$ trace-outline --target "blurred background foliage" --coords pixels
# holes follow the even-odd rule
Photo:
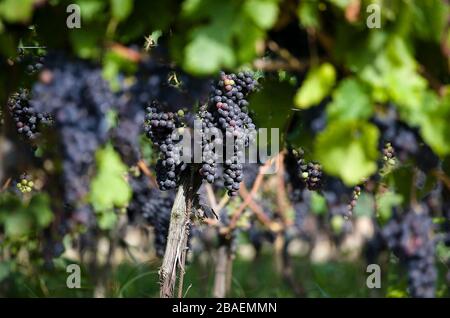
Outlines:
[[[18,46],[41,46],[68,51],[79,57],[96,61],[102,65],[105,78],[110,80],[113,88],[118,72],[133,73],[137,67],[124,50],[124,46],[152,48],[163,35],[173,62],[189,73],[199,76],[212,75],[223,69],[251,68],[264,72],[277,71],[277,76],[263,79],[264,88],[251,99],[257,125],[287,132],[294,113],[326,108],[327,125],[315,138],[309,136],[302,126],[295,127],[289,135],[283,134],[283,142],[303,145],[309,150],[305,155],[319,160],[325,172],[340,178],[350,187],[376,172],[380,131],[369,119],[388,102],[394,103],[403,121],[418,129],[423,140],[443,159],[450,155],[450,7],[447,0],[230,0],[226,1],[204,0],[165,1],[129,0],[0,0],[0,104],[5,104],[7,96],[23,82],[22,70],[11,62],[18,54]],[[91,296],[138,297],[158,294],[157,274],[158,260],[128,261],[118,263],[99,278],[94,274],[103,272],[101,266],[93,272],[83,267],[82,272],[90,272],[80,290],[68,290],[64,285],[66,275],[64,264],[70,262],[70,255],[66,254],[55,263],[56,269],[49,272],[38,258],[23,262],[20,256],[14,261],[0,263],[0,295],[7,296],[49,297],[54,296],[82,297]],[[373,293],[365,287],[364,262],[338,260],[324,263],[312,263],[299,256],[295,260],[295,279],[302,282],[307,296],[332,297],[405,296],[402,283],[390,283],[391,275],[396,275],[396,261],[385,260],[390,269],[388,277],[383,276],[383,288]],[[30,255],[38,253],[36,238],[52,221],[50,198],[44,194],[33,194],[25,201],[0,194],[0,223],[6,233],[0,240],[2,253],[19,251],[24,245]],[[97,155],[97,174],[92,184],[89,199],[98,214],[101,236],[108,238],[114,236],[120,223],[120,214],[113,212],[114,207],[125,206],[131,195],[129,187],[120,176],[128,169],[109,146]],[[232,296],[296,296],[295,287],[279,278],[283,275],[273,269],[273,251],[268,250],[258,258],[249,258],[238,253],[232,285]],[[211,296],[212,266],[206,260],[196,256],[191,262],[186,279],[193,286],[186,296]],[[377,199],[381,210],[390,215],[390,207],[408,199],[410,189],[403,189],[401,181],[411,177],[410,172],[400,170],[391,178],[397,180],[395,190]],[[67,8],[73,2],[81,7],[81,29],[66,28]],[[370,4],[380,5],[381,28],[367,28],[367,22],[373,12],[366,10]],[[442,283],[437,289],[441,296],[449,293]],[[448,251],[442,247],[440,257],[448,257]],[[361,210],[370,210],[368,202]],[[106,195],[105,186],[112,188]]]

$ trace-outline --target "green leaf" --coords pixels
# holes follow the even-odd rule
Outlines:
[[[413,11],[413,17],[411,20],[418,37],[426,41],[434,40],[436,43],[440,43],[446,24],[446,20],[450,13],[450,7],[441,0],[429,0],[425,1],[412,1],[410,5]]]
[[[182,5],[181,12],[182,16],[188,17],[192,17],[196,15],[204,6],[205,5],[204,0],[185,0]]]
[[[361,216],[365,216],[372,217],[374,214],[374,200],[373,196],[367,193],[362,193],[358,200],[356,205],[354,208],[354,215],[359,217]]]
[[[373,109],[367,89],[358,81],[355,79],[352,78],[341,81],[337,89],[333,93],[333,100],[327,107],[327,115],[330,120],[359,119],[367,119],[373,114]]]
[[[382,193],[378,193],[376,196],[377,211],[379,219],[383,224],[391,218],[392,214],[392,209],[397,206],[401,205],[403,201],[403,196],[391,191],[387,191]]]
[[[301,109],[306,109],[310,107],[319,103],[322,99],[328,95],[335,83],[336,77],[336,72],[333,66],[328,63],[324,63],[318,67],[312,68],[308,73],[304,82],[295,95],[294,102],[297,107]]]
[[[130,14],[132,12],[133,8],[133,0],[111,0],[111,4],[112,16],[119,21],[125,20]]]
[[[209,0],[188,0],[183,3],[181,10],[181,17],[187,29],[187,37],[181,34],[171,38],[172,56],[181,61],[184,69],[191,73],[198,75],[205,75],[217,73],[220,69],[231,69],[235,67],[252,61],[259,51],[257,49],[266,36],[266,30],[273,26],[278,15],[278,0],[263,0],[229,1],[221,2]]]
[[[111,211],[105,211],[101,213],[98,217],[98,223],[100,228],[104,230],[112,229],[117,223],[118,218],[116,214],[113,210],[109,210]]]
[[[345,9],[350,3],[353,0],[330,0],[328,1],[341,9]]]
[[[314,214],[321,215],[325,214],[327,210],[327,205],[325,197],[321,195],[314,191],[312,191],[311,194],[311,210]]]
[[[25,213],[21,211],[21,212],[13,214],[7,217],[5,221],[5,234],[13,239],[19,238],[26,235],[30,233],[32,226],[32,219]]]
[[[33,0],[4,0],[0,2],[0,17],[4,18],[7,21],[12,23],[19,22],[26,22],[30,20],[32,14],[33,8]]]
[[[413,192],[411,188],[411,184],[415,183],[414,178],[414,166],[410,165],[402,165],[394,170],[388,175],[385,178],[386,182],[391,188],[395,188],[395,193],[399,194],[403,198],[403,202],[407,205],[409,201],[410,202]]]
[[[118,54],[113,51],[109,51],[104,55],[103,62],[103,67],[102,74],[105,79],[109,81],[111,88],[115,91],[119,89],[120,84],[118,75],[120,71],[127,73],[134,73],[137,68],[136,64]]]
[[[154,31],[150,34],[149,38],[153,41],[154,45],[158,45],[158,42],[160,38],[163,34],[164,33],[160,30],[156,30]]]
[[[284,131],[287,124],[292,113],[292,99],[296,90],[286,82],[281,82],[270,80],[262,82],[263,89],[251,96],[249,100],[250,102],[250,108],[253,112],[254,116],[254,120],[258,127],[263,127],[268,129],[277,128],[282,132]]]
[[[298,8],[297,12],[301,25],[305,27],[306,28],[317,28],[320,26],[319,13],[319,1],[314,0],[311,0],[307,1],[301,1]]]
[[[341,233],[345,224],[345,221],[342,215],[333,215],[330,221],[331,228],[333,232],[333,233],[337,235]]]
[[[193,41],[187,45],[185,52],[185,69],[194,74],[210,74],[216,72],[223,67],[231,67],[235,62],[232,48],[226,44],[204,34],[202,34],[195,37]]]
[[[129,202],[132,193],[130,187],[124,177],[127,171],[127,167],[122,162],[119,156],[110,145],[97,152],[97,163],[98,171],[96,176],[91,183],[91,188],[89,200],[97,212],[111,210],[115,207],[124,207]]]
[[[279,12],[277,0],[247,0],[244,5],[244,9],[247,14],[253,21],[256,25],[263,29],[268,29],[272,27],[276,21]]]
[[[423,138],[426,142],[438,155],[443,156],[450,153],[450,142],[449,144],[450,136],[450,94],[442,99],[442,101],[439,100],[435,93],[430,91],[425,94],[422,105],[423,112],[417,113],[417,121],[420,126],[420,131]]]
[[[369,123],[356,121],[335,121],[328,125],[326,129],[317,136],[315,150],[316,157],[322,165],[325,171],[331,175],[340,177],[349,186],[357,184],[377,170],[376,160],[378,156],[377,146],[379,135],[378,129],[373,125]]]
[[[85,21],[87,22],[92,21],[98,19],[99,16],[101,16],[106,6],[107,2],[103,0],[76,0],[75,3],[80,6],[80,7],[82,22]]]
[[[54,215],[50,207],[50,201],[48,195],[35,195],[31,200],[28,207],[29,211],[33,214],[36,221],[36,225],[41,229],[47,227],[53,221]]]
[[[0,263],[0,282],[1,282],[10,275],[11,269],[11,261],[3,261],[1,262]]]
[[[184,49],[184,58],[183,65],[186,70],[194,74],[202,75],[215,73],[224,68],[231,68],[236,62],[232,43],[235,23],[240,21],[242,15],[239,7],[236,3],[231,1],[223,3],[219,3],[215,1],[202,1],[197,5],[193,3],[183,8],[185,15],[188,15],[190,24],[192,18],[207,19],[211,23],[200,23],[189,32],[189,42]],[[220,15],[216,14],[220,11]]]
[[[88,28],[74,29],[69,31],[69,37],[72,44],[74,50],[79,57],[84,58],[90,58],[97,57],[100,53],[99,44],[103,36],[102,31],[100,28],[92,26]]]
[[[250,62],[255,56],[257,52],[257,48],[256,43],[263,40],[265,35],[264,31],[253,24],[249,24],[247,19],[238,19],[234,25],[233,32],[235,33],[237,42],[237,56],[240,61],[245,62]],[[244,29],[245,28],[246,32],[241,32],[240,30]]]
[[[401,289],[389,287],[388,292],[387,290],[386,297],[389,298],[404,298],[408,297],[408,295],[406,291]]]
[[[372,86],[374,99],[379,102],[385,102],[390,99],[398,105],[404,116],[410,116],[422,106],[420,102],[427,87],[427,81],[418,73],[417,64],[413,57],[404,40],[398,36],[393,36],[384,47],[380,47],[381,52],[371,61],[367,61],[367,65],[363,68],[359,74],[362,79]]]
[[[16,54],[17,54],[17,45],[15,40],[11,34],[1,34],[1,31],[0,33],[0,53],[1,53],[5,56],[12,56]],[[1,81],[3,77],[7,77],[7,74],[3,73],[4,74],[0,74],[0,79]]]
[[[437,246],[436,247],[436,253],[440,259],[450,261],[450,247],[446,246],[445,243],[446,242],[439,242]]]

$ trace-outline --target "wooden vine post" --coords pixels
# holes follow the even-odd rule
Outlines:
[[[219,248],[217,252],[216,259],[215,275],[213,293],[214,298],[222,298],[226,297],[229,293],[231,285],[233,258],[231,243],[231,240],[226,240]]]
[[[178,298],[183,296],[183,280],[185,269],[185,261],[188,247],[187,247],[189,232],[189,227],[190,223],[194,197],[201,183],[195,180],[192,170],[190,176],[186,176],[183,181],[181,186],[179,186],[171,212],[171,217],[166,248],[162,265],[159,272],[160,286],[160,298],[174,298],[175,286],[178,277],[179,280]]]

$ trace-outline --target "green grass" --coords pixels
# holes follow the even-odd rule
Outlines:
[[[386,297],[386,295],[399,297],[404,295],[404,278],[394,264],[388,264],[389,273],[384,274],[382,269],[382,288],[378,290],[371,290],[366,287],[366,279],[365,264],[361,262],[330,262],[319,264],[312,264],[305,259],[297,258],[292,260],[293,274],[293,280],[304,289],[307,297],[331,298],[354,297]],[[91,273],[83,266],[81,270],[82,276],[81,281],[82,289],[68,289],[65,284],[67,276],[65,266],[69,261],[65,260],[58,263],[54,270],[48,271],[38,267],[33,268],[33,272],[17,266],[0,283],[0,295],[4,297],[94,297],[95,286],[99,283],[94,282],[94,278],[101,277],[103,270],[99,270],[95,273]],[[274,255],[269,253],[260,256],[252,261],[236,258],[234,262],[231,296],[236,297],[293,297],[297,296],[290,284],[276,270]],[[159,261],[139,264],[123,263],[110,271],[101,283],[106,297],[158,297],[159,293],[158,275]],[[188,290],[185,297],[211,297],[214,278],[214,265],[210,260],[205,264],[196,259],[188,265],[185,280],[184,290]],[[438,286],[439,296],[449,295],[443,283]],[[445,268],[441,268],[441,272],[445,274]]]

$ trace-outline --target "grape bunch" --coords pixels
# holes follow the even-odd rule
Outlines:
[[[218,158],[218,154],[215,153],[215,145],[220,146],[224,142],[219,138],[215,138],[215,134],[217,133],[218,129],[214,123],[214,119],[211,113],[205,107],[201,107],[199,114],[197,117],[201,121],[202,125],[201,130],[202,131],[201,138],[202,160],[202,166],[199,171],[200,175],[209,183],[213,183],[219,175],[219,172],[216,166],[216,162]]]
[[[127,214],[131,222],[137,222],[141,219],[154,228],[154,241],[156,252],[158,256],[163,256],[165,249],[170,222],[171,210],[175,197],[175,193],[172,191],[161,191],[151,186],[148,177],[141,175],[130,179],[130,184],[133,191],[133,195],[131,200],[127,209]]]
[[[141,58],[137,66],[137,71],[132,80],[122,75],[119,76],[120,90],[116,93],[118,125],[112,130],[112,139],[115,148],[127,164],[134,165],[141,159],[139,138],[144,132],[145,112],[151,101],[157,100],[164,105],[166,111],[176,112],[180,110],[189,110],[197,103],[204,103],[208,97],[209,80],[207,79],[193,77],[176,68],[169,60],[164,46],[159,46],[152,49],[152,55],[148,56],[137,51],[136,54],[140,54]],[[189,112],[185,119],[189,119]],[[130,50],[136,49],[130,46]]]
[[[291,183],[294,191],[299,192],[306,187],[309,191],[317,191],[322,189],[323,177],[322,167],[319,163],[313,162],[306,162],[304,156],[304,152],[301,148],[297,150],[289,148],[287,153],[285,157],[284,163]],[[296,196],[298,197],[298,193]]]
[[[20,178],[19,182],[17,182],[16,186],[19,191],[24,194],[25,193],[31,193],[34,187],[34,183],[30,176],[29,176],[26,174],[22,174]]]
[[[19,48],[19,54],[16,58],[15,61],[24,67],[25,67],[25,71],[29,76],[38,72],[44,67],[45,59],[44,55],[40,54],[36,54],[27,52],[23,48]]]
[[[146,109],[146,115],[145,130],[148,138],[152,141],[153,145],[159,152],[160,157],[157,162],[156,167],[157,179],[159,187],[162,191],[173,189],[179,184],[180,177],[180,173],[186,169],[186,164],[181,160],[180,149],[176,135],[178,129],[184,126],[182,119],[184,113],[181,111],[176,113],[163,111],[163,106],[156,100]]]
[[[51,118],[48,113],[38,112],[29,102],[29,91],[24,89],[20,89],[17,93],[15,93],[9,98],[8,103],[8,108],[15,124],[17,129],[17,132],[27,139],[32,140],[36,139],[39,133],[39,126],[43,124],[47,125],[51,123]]]
[[[353,190],[350,202],[348,206],[348,211],[350,216],[351,215],[353,214],[353,210],[356,205],[359,198],[361,194],[361,187],[359,186],[355,186],[353,189]]]
[[[135,101],[131,91],[133,84],[129,82],[126,78],[119,74],[118,80],[120,88],[115,93],[115,107],[117,111],[117,125],[111,129],[111,140],[115,149],[120,155],[123,161],[130,166],[134,165],[141,159],[140,142],[140,136],[144,131],[143,126],[145,119],[145,106],[142,104]]]
[[[119,119],[117,126],[112,130],[112,134],[111,138],[115,149],[121,156],[122,160],[127,164],[131,166],[136,164],[141,158],[140,143],[140,136],[143,130],[142,128],[144,121],[144,115],[139,113],[134,116],[129,116],[127,119],[123,118]]]
[[[438,157],[427,144],[424,143],[417,129],[409,126],[398,118],[399,117],[393,105],[390,105],[386,114],[377,114],[373,119],[373,121],[377,126],[382,134],[380,141],[381,149],[383,152],[383,157],[387,157],[389,165],[396,162],[389,159],[389,155],[394,155],[394,148],[395,150],[395,159],[399,160],[402,163],[413,160],[421,171],[427,172],[438,167],[439,161]]]
[[[302,149],[297,150],[289,147],[284,158],[284,164],[286,172],[286,181],[291,185],[290,198],[293,202],[298,202],[302,201],[302,193],[305,188],[305,184],[300,176],[301,166],[304,166],[304,159],[303,157],[304,153]]]
[[[296,202],[293,203],[294,216],[292,229],[288,232],[287,238],[292,239],[293,237],[297,237],[301,236],[304,238],[309,239],[307,231],[305,227],[307,219],[310,214],[310,194],[305,191],[302,195],[302,201]]]
[[[251,189],[253,187],[254,183],[255,182],[260,170],[260,164],[256,163],[246,163],[248,164],[244,164],[243,170],[244,174],[244,179],[243,181],[247,189]]]
[[[207,182],[213,183],[216,175],[215,164],[217,157],[217,153],[213,150],[220,147],[224,154],[223,173],[224,185],[230,196],[236,195],[239,189],[239,185],[243,178],[243,161],[245,149],[253,139],[253,135],[256,127],[248,113],[248,105],[247,96],[257,88],[257,82],[250,72],[241,72],[237,74],[228,74],[221,72],[219,80],[212,85],[208,107],[202,109],[200,116],[203,122],[202,127],[203,142],[202,145],[203,149],[202,167],[199,172]],[[213,138],[217,128],[221,131],[223,137]],[[232,145],[227,141],[233,141]]]
[[[162,45],[152,50],[152,56],[143,56],[138,65],[138,70],[135,76],[136,80],[134,84],[129,88],[129,93],[131,97],[131,103],[136,105],[132,107],[137,107],[144,110],[148,106],[149,102],[156,99],[165,104],[168,111],[175,112],[182,109],[186,109],[191,110],[196,103],[201,103],[206,102],[209,90],[209,83],[208,79],[192,77],[181,70],[173,66],[173,63],[169,61],[167,54]]]
[[[312,191],[316,191],[321,189],[322,185],[322,168],[320,164],[318,163],[312,162],[308,162],[310,163],[300,165],[301,173],[301,175],[308,189]]]
[[[242,159],[244,150],[251,140],[250,133],[254,131],[255,127],[248,113],[246,96],[256,89],[256,81],[249,72],[236,74],[221,74],[220,80],[214,83],[208,103],[201,107],[196,117],[201,122],[200,137],[193,140],[199,144],[202,150],[201,165],[199,172],[203,179],[212,184],[218,175],[217,167],[218,151],[225,149],[223,134],[234,141],[231,149],[227,149],[230,153],[223,165],[224,186],[228,191],[229,195],[235,195],[239,189],[239,184],[243,179],[242,168],[243,170]],[[154,88],[160,90],[158,95],[162,99],[154,99],[151,104],[146,110],[145,129],[148,138],[152,141],[154,146],[160,152],[160,157],[156,165],[157,181],[161,190],[167,190],[175,188],[180,182],[180,173],[186,169],[187,165],[181,159],[179,141],[175,134],[180,132],[180,128],[185,127],[188,120],[183,111],[173,106],[174,100],[168,97],[164,92],[170,89],[164,85],[159,87],[156,83]],[[201,92],[201,82],[197,82],[187,77],[186,87],[194,86]],[[140,94],[138,99],[142,102],[151,97],[151,92]],[[200,100],[202,94],[194,94]]]
[[[286,172],[285,177],[285,182],[290,185],[289,195],[294,213],[293,223],[286,233],[286,239],[289,241],[297,237],[302,236],[303,238],[310,239],[308,231],[305,230],[305,222],[307,219],[309,214],[311,201],[311,192],[307,191],[307,185],[301,175],[301,171],[307,167],[304,157],[304,152],[302,148],[294,149],[292,147],[288,147],[284,159],[284,167]]]
[[[114,95],[110,90],[108,83],[102,78],[102,69],[80,60],[72,60],[62,55],[55,54],[48,57],[47,63],[39,76],[39,81],[34,84],[30,104],[37,112],[50,114],[54,121],[53,129],[57,132],[53,136],[58,151],[54,155],[60,160],[62,169],[60,176],[60,191],[62,191],[63,203],[70,211],[80,213],[81,219],[85,222],[88,208],[82,203],[89,190],[90,179],[95,161],[94,155],[97,149],[105,143],[108,137],[109,126],[106,115],[115,101]]]
[[[167,86],[167,78],[171,69],[170,67],[162,63],[158,63],[155,59],[147,57],[138,63],[138,69],[133,82],[127,79],[122,75],[119,76],[120,89],[116,94],[116,105],[118,121],[117,125],[112,131],[112,140],[115,148],[127,164],[133,165],[137,163],[141,158],[139,139],[140,135],[144,133],[145,113],[150,101],[159,99],[163,90],[163,86]],[[177,93],[172,90],[173,95]]]
[[[343,234],[349,234],[353,229],[353,224],[351,218],[350,218],[354,208],[360,195],[361,189],[360,185],[352,188],[349,187],[344,184],[341,179],[327,175],[324,175],[323,185],[321,191],[326,201],[329,212],[329,217],[332,227],[338,235],[338,239],[343,238]]]
[[[391,143],[388,142],[383,149],[383,161],[390,165],[395,165],[395,151]]]
[[[437,277],[437,271],[435,265],[435,251],[436,241],[433,236],[433,224],[425,204],[420,204],[420,212],[412,209],[403,215],[397,215],[388,222],[381,230],[381,237],[389,249],[398,257],[408,273],[408,280],[409,292],[412,297],[425,298],[435,297],[435,285]]]

